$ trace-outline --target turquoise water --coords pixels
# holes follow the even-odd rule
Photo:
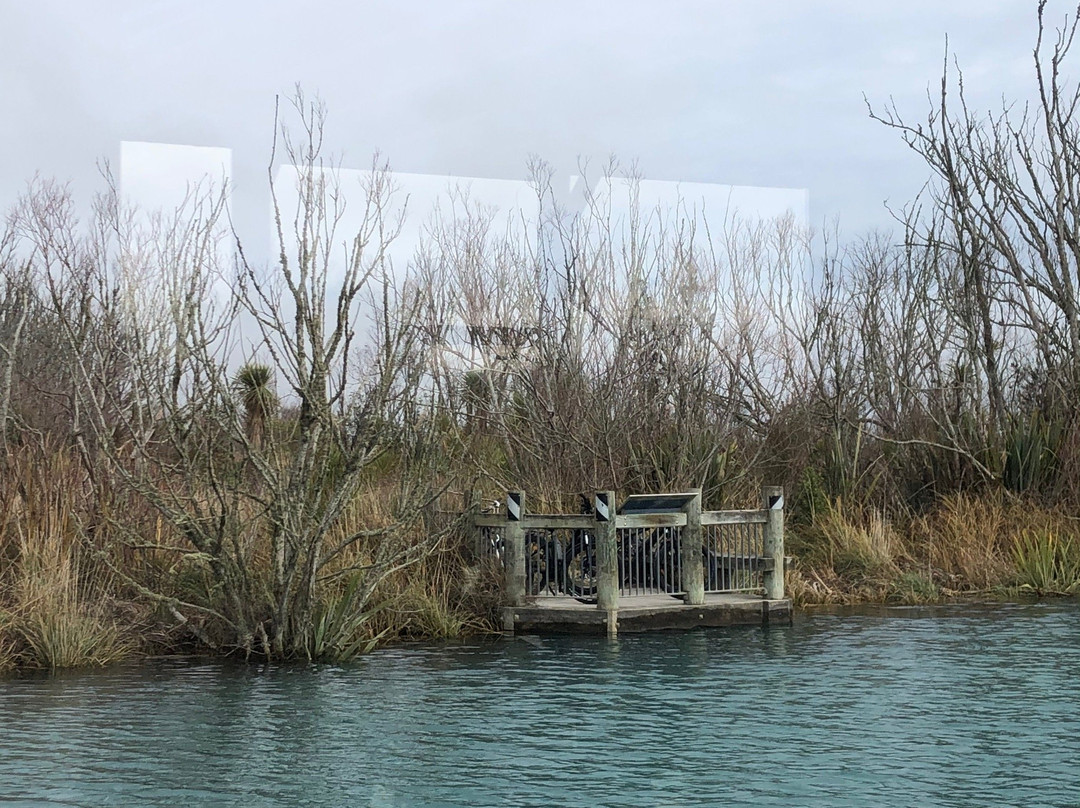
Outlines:
[[[400,648],[377,652],[354,665],[249,667],[164,660],[102,671],[0,680],[0,802],[26,805],[461,806],[928,806],[1080,806],[1080,605],[975,607],[803,616],[793,626],[630,636],[612,642],[593,638],[492,641],[448,647]]]

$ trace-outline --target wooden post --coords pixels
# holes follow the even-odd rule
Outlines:
[[[507,507],[505,529],[505,568],[507,595],[510,606],[519,606],[524,603],[526,586],[524,532],[521,520],[524,514],[524,491],[508,491],[507,496]]]
[[[702,490],[698,488],[692,490],[696,496],[683,507],[686,515],[686,524],[682,529],[680,546],[682,587],[684,602],[689,605],[699,605],[704,603],[705,576],[703,563],[704,547],[704,536],[701,522],[702,504]]]
[[[596,543],[597,575],[597,607],[607,614],[607,632],[609,637],[616,636],[619,591],[618,574],[618,552],[615,507],[615,493],[611,491],[599,491],[595,493]]]
[[[764,573],[765,598],[772,600],[784,599],[784,524],[783,509],[784,505],[783,488],[776,486],[764,486],[762,490],[763,506],[767,514],[765,526],[763,554],[765,559],[772,561],[772,567]]]

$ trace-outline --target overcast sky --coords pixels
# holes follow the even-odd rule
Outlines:
[[[121,139],[227,147],[233,150],[234,206],[248,200],[249,217],[265,220],[261,209],[275,95],[299,83],[322,96],[330,110],[328,141],[346,166],[365,167],[378,147],[399,171],[522,179],[530,152],[548,159],[565,176],[575,173],[579,156],[601,164],[612,152],[653,179],[808,188],[812,222],[838,219],[847,234],[891,224],[883,203],[901,204],[917,192],[927,174],[893,133],[868,119],[863,96],[880,105],[890,98],[914,117],[925,114],[927,87],[939,81],[945,34],[965,71],[967,90],[977,107],[1030,93],[1035,0],[910,0],[906,2],[690,0],[365,2],[156,0],[79,2],[0,0],[0,203],[6,208],[35,172],[70,180],[81,193],[94,187],[97,160],[117,160]],[[1070,4],[1051,0],[1049,18],[1060,22]]]

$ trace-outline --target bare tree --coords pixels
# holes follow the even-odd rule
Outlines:
[[[339,230],[346,200],[333,166],[321,157],[325,110],[298,93],[292,106],[300,123],[298,136],[282,124],[270,168],[280,249],[275,267],[256,267],[238,250],[238,273],[229,266],[223,193],[195,187],[178,213],[150,219],[126,214],[114,190],[99,201],[90,233],[81,235],[62,197],[42,191],[27,198],[23,220],[65,337],[85,432],[88,465],[103,463],[117,481],[150,505],[170,530],[149,541],[138,524],[120,524],[130,548],[205,568],[211,585],[198,597],[147,584],[118,569],[132,585],[195,626],[204,640],[272,657],[346,655],[364,646],[366,613],[380,581],[438,548],[447,527],[435,529],[422,518],[447,482],[442,474],[453,460],[435,437],[439,421],[424,394],[430,347],[412,319],[418,301],[407,280],[393,278],[386,251],[401,224],[386,213],[393,188],[390,173],[377,163],[361,187],[362,223],[353,234]],[[279,153],[288,161],[284,174],[295,180],[296,207],[286,211],[275,172]],[[234,368],[244,355],[257,357],[267,370],[237,389]],[[280,415],[269,406],[271,379],[285,386]],[[386,500],[373,517],[364,504],[378,496]],[[86,329],[87,319],[111,327]],[[123,373],[109,357],[123,357]]]
[[[1000,348],[1002,329],[1024,329],[1059,403],[1074,397],[1080,377],[1080,305],[1077,298],[1080,267],[1080,194],[1080,154],[1077,150],[1080,84],[1067,81],[1064,70],[1076,31],[1080,8],[1050,37],[1045,22],[1046,0],[1038,4],[1038,36],[1032,53],[1037,93],[1033,104],[1005,103],[1000,111],[983,115],[969,108],[959,67],[950,75],[948,48],[939,93],[924,123],[909,123],[893,105],[880,113],[871,110],[872,117],[899,131],[907,145],[920,156],[938,179],[928,196],[934,215],[921,222],[915,209],[908,219],[910,241],[936,251],[949,251],[958,271],[953,290],[962,302],[958,311],[979,358],[993,421],[1001,429],[1006,405]]]
[[[0,281],[3,285],[3,297],[4,303],[0,309],[0,456],[6,456],[8,444],[7,437],[15,368],[30,310],[33,287],[28,268],[28,263],[15,254],[15,234],[13,222],[9,219],[0,235]]]

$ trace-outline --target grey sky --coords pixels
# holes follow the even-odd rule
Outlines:
[[[330,110],[329,143],[347,166],[364,167],[378,146],[397,170],[522,179],[527,155],[536,152],[570,175],[580,155],[601,164],[610,153],[638,163],[647,178],[809,188],[812,222],[838,217],[846,233],[890,225],[884,199],[899,205],[917,191],[927,174],[892,132],[868,120],[862,96],[884,103],[890,96],[915,118],[926,111],[926,88],[938,80],[945,33],[965,70],[968,89],[978,107],[1030,92],[1035,0],[911,0],[902,3],[843,0],[748,2],[743,0],[620,2],[316,2],[167,0],[73,2],[0,0],[0,151],[0,204],[7,207],[35,171],[73,181],[79,192],[94,187],[96,160],[117,158],[120,139],[232,147],[235,203],[262,198],[275,92],[289,91],[295,82],[322,95]],[[1057,23],[1071,5],[1050,0],[1050,18]]]

